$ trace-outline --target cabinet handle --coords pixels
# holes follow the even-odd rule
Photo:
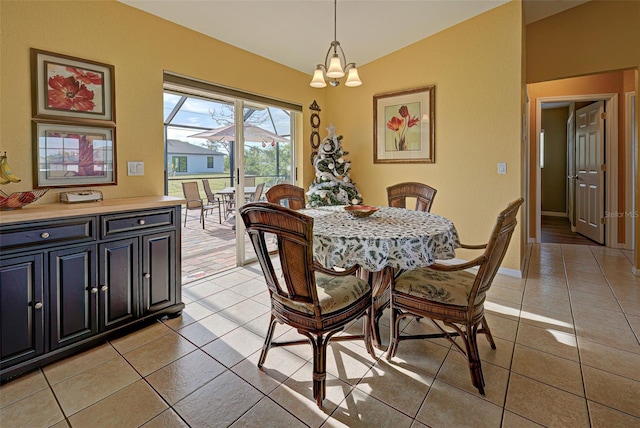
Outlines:
[[[98,288],[96,287],[94,287],[90,289],[90,292],[94,294],[98,292]]]
[[[35,309],[40,309],[44,306],[43,305],[41,302],[37,302],[34,306]]]
[[[151,275],[149,273],[145,273],[144,276],[145,280],[146,279],[150,278]]]
[[[40,237],[44,239],[49,238],[50,234],[48,232],[44,232],[40,234]]]
[[[103,285],[101,288],[101,292],[102,291],[104,292],[108,290],[108,286],[107,285]]]
[[[143,225],[147,222],[145,220],[141,219],[137,222],[141,225]]]

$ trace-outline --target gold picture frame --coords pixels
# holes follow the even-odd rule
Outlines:
[[[435,163],[435,85],[413,89],[379,94],[373,96],[374,112],[374,163]]]

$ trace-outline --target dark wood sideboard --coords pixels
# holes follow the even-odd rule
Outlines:
[[[181,300],[181,198],[153,197],[126,198],[79,204],[36,204],[19,210],[0,212],[0,382],[94,346],[110,338],[121,335],[161,316],[179,316],[184,306]]]

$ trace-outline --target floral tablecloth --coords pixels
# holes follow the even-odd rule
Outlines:
[[[301,212],[314,218],[314,257],[327,268],[337,267],[348,267],[358,264],[370,272],[378,272],[387,267],[406,269],[431,265],[438,259],[451,259],[455,257],[455,249],[460,246],[457,230],[451,221],[435,214],[399,208],[383,207],[367,218],[354,218],[344,210],[344,206],[333,206],[299,210]]]

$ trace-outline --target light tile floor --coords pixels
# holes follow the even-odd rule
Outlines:
[[[524,280],[497,275],[486,305],[487,317],[498,346],[494,352],[481,336],[480,342],[487,396],[482,398],[472,386],[465,359],[444,340],[402,342],[393,361],[387,362],[382,352],[373,360],[359,342],[338,342],[331,345],[328,354],[327,398],[322,409],[316,406],[311,393],[310,346],[271,349],[262,372],[256,365],[268,321],[269,303],[261,273],[256,265],[235,269],[187,284],[182,291],[187,306],[181,317],[162,321],[9,382],[0,388],[0,426],[5,427],[274,427],[509,427],[640,427],[640,279],[631,275],[631,253],[592,246],[543,244],[531,246]],[[405,329],[430,330],[429,322],[410,320]],[[298,333],[280,326],[275,333],[292,336]]]

